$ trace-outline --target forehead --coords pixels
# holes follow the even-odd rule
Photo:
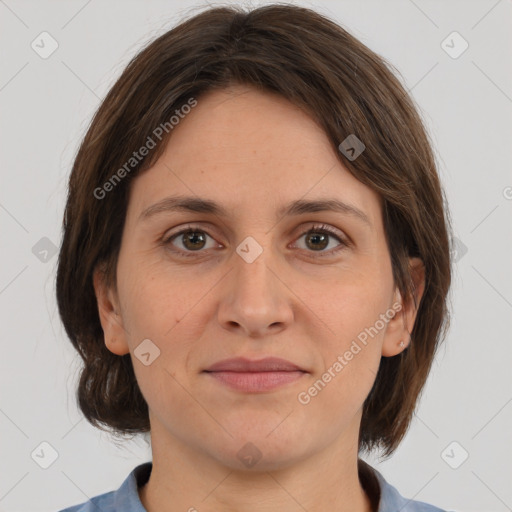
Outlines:
[[[151,205],[169,195],[193,196],[210,199],[239,215],[245,212],[262,215],[280,210],[294,200],[309,200],[334,197],[363,211],[374,226],[380,216],[380,198],[376,193],[356,179],[341,163],[326,134],[311,117],[284,98],[274,94],[262,92],[250,87],[238,86],[225,90],[210,91],[198,99],[197,106],[174,127],[164,152],[155,165],[136,178],[132,184],[130,208],[138,216]]]

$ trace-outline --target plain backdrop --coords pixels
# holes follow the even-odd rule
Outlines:
[[[189,1],[0,1],[1,76],[0,80],[1,178],[0,199],[1,253],[0,280],[1,342],[0,373],[0,512],[52,512],[118,487],[135,466],[152,458],[147,438],[141,437],[120,444],[89,425],[81,416],[74,396],[80,363],[60,324],[53,291],[67,181],[76,149],[99,103],[132,56],[145,44],[206,4]],[[511,0],[449,1],[416,0],[376,1],[333,1],[299,2],[327,14],[396,67],[406,88],[410,90],[432,137],[453,220],[457,248],[452,295],[452,325],[445,345],[439,352],[408,435],[394,456],[383,463],[377,454],[368,459],[406,497],[426,501],[448,510],[470,512],[503,512],[512,510],[512,338],[512,174],[511,169],[512,59]]]

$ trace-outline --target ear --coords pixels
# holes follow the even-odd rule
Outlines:
[[[391,357],[396,355],[406,349],[411,341],[410,337],[416,318],[419,305],[425,289],[425,270],[423,262],[419,257],[409,258],[410,273],[414,284],[413,294],[408,302],[407,306],[404,305],[399,291],[396,289],[395,299],[392,305],[401,304],[401,307],[394,316],[388,323],[382,348],[382,356],[387,357]],[[395,307],[391,309],[399,309]],[[403,346],[400,345],[403,341]]]
[[[96,267],[93,273],[93,284],[97,301],[100,320],[103,329],[106,347],[113,353],[119,355],[124,355],[129,353],[129,346],[127,342],[126,330],[125,330],[117,296],[106,284],[105,279],[105,273],[103,268]]]

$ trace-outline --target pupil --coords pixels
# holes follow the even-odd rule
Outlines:
[[[327,245],[327,236],[324,234],[317,234],[315,235],[310,235],[308,238],[309,241],[319,238],[322,238],[324,242],[321,246],[317,245],[316,244],[316,248],[324,249]]]
[[[313,241],[313,245],[317,248],[324,249],[327,245],[327,236],[324,234],[314,234],[308,236],[308,242]],[[198,243],[204,242],[204,237],[196,232],[189,232],[185,239],[185,244],[187,245],[191,242],[192,248],[198,248],[197,242]],[[317,242],[321,240],[323,242],[321,245],[317,245]]]
[[[189,233],[185,238],[185,244],[187,245],[188,241],[192,243],[192,247],[190,248],[197,248],[197,241],[203,238],[202,235],[198,234],[198,232],[189,232]]]

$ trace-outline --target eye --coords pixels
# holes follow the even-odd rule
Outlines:
[[[164,245],[172,245],[175,247],[174,241],[178,242],[179,246],[177,252],[186,257],[194,256],[193,252],[199,252],[205,248],[211,248],[215,246],[207,247],[206,242],[207,238],[211,238],[213,240],[205,231],[196,226],[186,226],[188,227],[166,238],[163,242]]]
[[[169,247],[173,252],[185,257],[194,257],[204,249],[218,248],[219,246],[214,243],[207,247],[207,239],[215,240],[211,236],[198,226],[189,225],[180,231],[169,236],[162,241],[162,245]],[[301,234],[298,238],[305,237],[306,249],[310,252],[322,253],[314,256],[324,257],[335,253],[349,246],[349,242],[345,240],[331,228],[323,224],[322,225],[314,226]],[[333,238],[339,242],[338,246],[329,251],[325,251]]]
[[[320,252],[319,256],[321,257],[331,255],[343,249],[349,245],[347,241],[346,241],[332,229],[325,225],[320,225],[318,226],[314,226],[301,234],[299,238],[306,237],[305,240],[306,248],[313,248],[311,252]],[[329,251],[325,251],[324,249],[329,246],[330,240],[334,238],[339,242],[339,246]]]

